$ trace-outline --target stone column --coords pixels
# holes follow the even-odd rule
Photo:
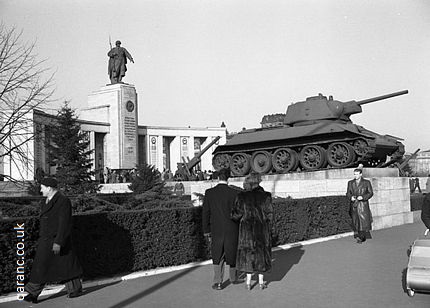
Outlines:
[[[134,86],[127,84],[115,84],[105,86],[88,96],[88,108],[84,109],[82,115],[84,119],[102,122],[108,122],[110,125],[110,130],[106,137],[106,166],[112,169],[130,169],[135,167],[138,163],[137,159],[138,155],[137,146],[138,107],[137,94]]]

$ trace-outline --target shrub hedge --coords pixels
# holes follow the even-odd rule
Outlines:
[[[175,196],[167,189],[163,189],[159,191],[154,191],[150,190],[140,194],[87,194],[71,196],[73,214],[131,210],[136,210],[185,207],[192,207],[193,204],[189,195],[179,196]],[[46,198],[41,197],[27,197],[17,198],[16,201],[12,198],[0,198],[0,218],[20,217],[31,216],[38,216],[41,208],[40,203]]]
[[[38,204],[44,197],[42,196],[26,196],[24,197],[0,197],[0,203],[3,202],[12,203],[18,205]]]
[[[16,217],[39,216],[40,212],[40,206],[39,206],[35,204],[23,204],[21,205],[9,202],[0,201],[0,219],[4,218],[15,217]]]
[[[133,194],[131,193],[111,193],[107,194],[103,193],[97,194],[98,199],[102,199],[111,203],[121,205],[128,202],[131,197],[132,199]]]
[[[183,264],[210,258],[210,253],[203,236],[201,226],[202,207],[185,207],[183,208],[165,208],[161,209],[80,214],[74,216],[73,242],[84,270],[84,278],[91,278],[108,276],[140,270],[146,270],[159,267]],[[278,245],[350,231],[350,219],[348,213],[348,202],[345,196],[330,196],[332,197],[310,198],[297,200],[287,199],[274,199],[275,225],[272,244]],[[12,291],[16,288],[16,246],[18,241],[14,227],[18,223],[25,223],[25,276],[28,278],[34,257],[39,225],[37,217],[16,217],[0,220],[0,281],[0,293]]]

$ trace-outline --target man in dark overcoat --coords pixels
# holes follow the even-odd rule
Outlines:
[[[358,168],[354,170],[354,179],[349,181],[348,180],[347,192],[346,194],[349,201],[350,199],[350,208],[349,212],[351,216],[354,230],[357,234],[357,243],[363,243],[366,239],[366,235],[371,229],[372,217],[370,209],[368,200],[373,196],[373,191],[372,186],[369,180],[362,178],[362,169]]]
[[[425,196],[423,201],[421,214],[421,218],[427,229],[430,229],[430,194],[428,191]]]
[[[25,290],[29,293],[24,299],[26,301],[36,303],[39,295],[42,291],[45,284],[56,282],[65,283],[69,299],[81,295],[82,289],[80,278],[82,274],[82,269],[75,254],[72,249],[71,235],[72,229],[72,211],[70,199],[57,190],[57,182],[54,178],[48,177],[41,180],[41,191],[46,200],[42,205],[40,217],[40,227],[37,251],[34,259],[29,281],[25,286]]]
[[[215,187],[206,190],[203,205],[203,214],[202,221],[204,234],[208,239],[211,244],[211,252],[213,261],[214,275],[213,284],[212,288],[216,290],[221,290],[223,281],[224,268],[225,262],[229,267],[230,281],[234,284],[238,283],[236,267],[235,269],[238,238],[238,223],[230,219],[230,214],[239,190],[229,187],[227,181],[230,175],[230,169],[221,169],[219,172],[219,183]]]

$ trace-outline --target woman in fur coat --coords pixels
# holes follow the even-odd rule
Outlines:
[[[245,178],[244,185],[245,191],[239,193],[232,209],[231,218],[240,222],[239,231],[238,248],[236,260],[236,268],[240,271],[246,272],[246,289],[251,290],[251,278],[254,273],[258,273],[258,282],[261,289],[268,287],[264,281],[264,272],[271,270],[271,228],[273,213],[271,194],[267,192],[259,185],[261,179],[258,174],[250,174]]]

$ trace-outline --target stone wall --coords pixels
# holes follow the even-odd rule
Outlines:
[[[373,217],[373,229],[380,229],[413,222],[414,218],[413,214],[410,210],[410,195],[408,178],[403,177],[399,177],[398,170],[393,168],[365,168],[363,171],[363,176],[371,181],[374,192],[374,196],[369,202]],[[261,186],[267,191],[271,192],[273,196],[299,198],[314,197],[336,195],[346,195],[347,181],[353,178],[353,169],[338,169],[336,170],[327,170],[312,172],[306,172],[290,174],[269,175],[263,176]],[[201,181],[199,182],[183,182],[186,194],[191,194],[193,199],[197,199],[199,194],[204,194],[205,190],[217,185],[217,181]],[[233,178],[229,180],[229,184],[242,187],[243,177],[239,178]]]
[[[132,183],[110,183],[106,184],[101,184],[100,187],[99,193],[111,194],[112,193],[129,193],[133,192],[127,187]]]

